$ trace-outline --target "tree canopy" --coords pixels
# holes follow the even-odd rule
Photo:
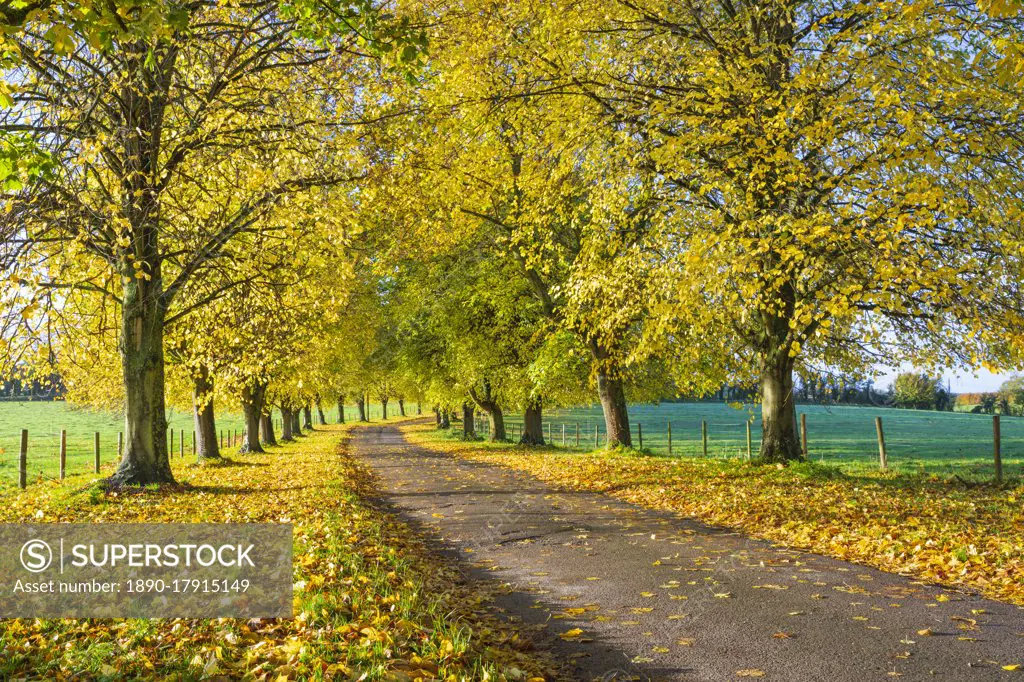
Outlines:
[[[165,411],[168,399],[195,410],[198,430],[212,432],[213,404],[239,404],[246,413],[246,449],[259,449],[270,409],[283,411],[286,439],[312,404],[423,399],[441,413],[480,409],[491,419],[491,437],[505,439],[504,412],[525,412],[524,444],[540,443],[543,407],[601,402],[609,446],[632,446],[628,402],[706,394],[727,383],[755,389],[763,416],[762,460],[799,459],[793,376],[870,375],[881,366],[1021,368],[1022,320],[1022,8],[1018,2],[724,0],[583,2],[564,4],[259,2],[65,2],[5,3],[0,170],[3,193],[0,310],[1,373],[61,370],[73,397],[124,408],[128,447],[114,483],[168,482]]]

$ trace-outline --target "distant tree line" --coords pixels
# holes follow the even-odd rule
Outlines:
[[[955,409],[974,413],[1024,416],[1024,376],[1017,375],[1012,377],[1003,383],[998,391],[964,393],[956,395]]]

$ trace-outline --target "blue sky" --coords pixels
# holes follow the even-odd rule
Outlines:
[[[975,372],[963,370],[943,372],[943,379],[949,381],[953,392],[958,393],[996,391],[1003,382],[1013,374],[1012,372],[994,373],[982,369]],[[883,374],[875,383],[879,386],[888,386],[900,371],[906,371],[913,368],[905,367],[897,370],[891,370]]]

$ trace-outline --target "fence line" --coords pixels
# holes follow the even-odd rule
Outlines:
[[[699,420],[699,426],[680,430],[679,421],[669,419],[654,425],[649,421],[637,421],[629,427],[635,446],[656,455],[720,458],[735,458],[750,461],[756,456],[751,420],[731,422]],[[547,445],[572,450],[598,449],[608,439],[601,423],[561,420],[542,420],[541,431]],[[804,458],[843,466],[870,467],[870,446],[865,447],[863,457],[846,454],[836,455],[820,442],[817,450],[809,429],[807,413],[799,413],[796,433],[797,443]],[[972,458],[985,468],[992,467],[995,482],[1002,482],[1004,475],[1004,455],[999,415],[992,415],[992,454],[989,458],[980,453]],[[875,416],[874,421],[877,444],[877,469],[882,472],[890,471],[892,463],[891,436],[883,426],[883,416]],[[505,416],[506,439],[515,442],[522,438],[523,426],[513,417]],[[904,456],[897,459],[921,465],[928,462],[933,466],[954,466],[936,458],[924,456]],[[490,438],[490,421],[478,413],[475,417],[475,432],[479,437]],[[1018,469],[1024,468],[1024,451],[1016,456]],[[584,438],[587,433],[593,434],[589,442]]]

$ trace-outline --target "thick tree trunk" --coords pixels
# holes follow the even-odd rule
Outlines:
[[[163,328],[165,315],[158,258],[149,281],[130,275],[123,276],[122,326],[118,345],[122,361],[125,395],[125,449],[117,470],[110,478],[111,485],[139,485],[174,482],[167,450],[167,427],[164,389],[165,377],[163,346]],[[154,235],[152,249],[156,248]]]
[[[762,407],[762,439],[759,458],[767,462],[783,462],[803,459],[797,431],[795,403],[793,391],[793,361],[787,354],[775,353],[775,359],[766,363],[761,375]]]
[[[163,340],[165,319],[168,303],[162,280],[162,256],[159,243],[160,189],[156,171],[161,160],[163,119],[167,103],[167,85],[179,51],[163,39],[155,43],[139,40],[125,44],[125,78],[121,78],[116,130],[112,130],[107,141],[118,161],[110,186],[121,185],[118,198],[125,227],[125,247],[115,248],[121,280],[121,328],[118,343],[122,364],[125,408],[125,445],[121,461],[109,481],[111,486],[174,483],[168,455]]]
[[[294,425],[293,411],[289,408],[281,405],[282,421],[282,433],[281,442],[290,442],[294,441],[293,427]]]
[[[490,435],[488,436],[492,442],[505,441],[507,437],[504,420],[503,412],[500,406],[495,402],[484,410],[488,417]]]
[[[366,411],[365,399],[363,397],[359,397],[356,402],[358,410],[359,416],[359,421],[364,422],[368,421]]]
[[[487,415],[489,424],[489,439],[493,442],[502,441],[506,440],[506,434],[502,409],[498,403],[494,398],[489,381],[485,380],[483,383],[483,395],[478,395],[474,388],[470,390],[470,394],[480,409]]]
[[[292,428],[293,436],[297,437],[306,435],[302,433],[302,408],[293,410],[292,415]]]
[[[276,446],[277,442],[275,436],[272,413],[264,413],[260,415],[260,435],[264,446]]]
[[[442,428],[441,424],[442,420],[440,408],[434,407],[433,410],[435,416],[436,428],[441,429]]]
[[[345,414],[344,395],[339,395],[337,403],[338,407],[338,424],[345,424]]]
[[[196,436],[197,457],[200,461],[221,459],[218,445],[213,400],[213,381],[208,369],[202,365],[193,378],[193,399],[194,425]]]
[[[302,412],[303,414],[303,421],[302,428],[308,430],[313,430],[314,426],[313,426],[311,406],[307,403],[303,408]]]
[[[597,375],[599,396],[605,421],[608,447],[621,446],[632,447],[627,405],[622,382],[619,378],[613,378],[600,370]]]
[[[476,439],[475,424],[475,411],[472,403],[466,402],[463,405],[463,437],[466,439]]]
[[[543,424],[542,401],[539,397],[527,404],[524,413],[524,422],[522,435],[520,440],[520,444],[533,446],[544,445],[545,441],[543,431]]]
[[[446,409],[442,409],[440,413],[441,420],[440,425],[440,429],[448,429],[451,427],[450,414]]]
[[[321,401],[317,398],[316,405],[316,409],[319,422],[319,425],[323,426],[327,424],[326,418],[322,408]]]
[[[258,383],[254,385],[247,385],[242,389],[241,398],[245,424],[242,443],[239,449],[239,453],[261,453],[265,452],[261,446],[259,438],[260,418],[263,412],[266,384]]]
[[[404,401],[404,399],[400,398],[398,400],[399,409],[399,413],[401,417],[405,417],[406,415]]]
[[[591,341],[589,345],[592,357],[595,363],[599,396],[605,422],[607,437],[607,446],[611,448],[619,445],[627,447],[632,447],[627,405],[622,381],[620,377],[616,376],[610,366],[611,353],[596,341]]]
[[[387,406],[388,407],[388,398],[381,398],[382,414],[382,420],[386,420],[388,416]]]

